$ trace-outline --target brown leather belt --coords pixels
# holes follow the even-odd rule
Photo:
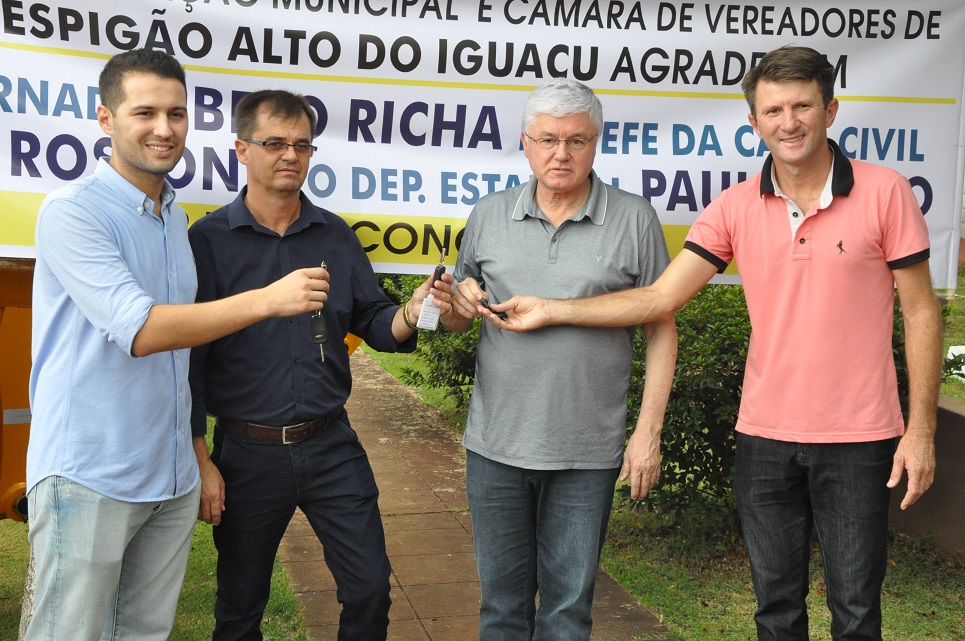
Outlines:
[[[294,444],[305,440],[326,428],[330,421],[339,417],[344,413],[344,406],[339,406],[326,415],[312,420],[297,424],[284,426],[270,426],[234,419],[216,418],[216,426],[231,435],[272,441],[284,444]]]

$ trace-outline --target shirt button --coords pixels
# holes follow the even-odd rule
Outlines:
[[[797,218],[799,215],[799,213],[797,212],[793,212],[792,215],[792,217]]]
[[[294,322],[295,321],[294,317],[289,317],[288,319],[290,323]]]
[[[300,363],[300,358],[297,357],[293,359],[295,363]]]
[[[799,243],[803,245],[804,244],[806,243],[806,240],[803,238],[802,237],[799,241]]]

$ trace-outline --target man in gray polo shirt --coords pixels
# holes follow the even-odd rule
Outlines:
[[[482,325],[477,354],[475,383],[463,443],[467,450],[467,485],[481,589],[480,641],[577,641],[590,639],[593,589],[617,478],[630,481],[633,498],[643,498],[660,476],[659,438],[675,365],[676,333],[673,319],[643,326],[647,338],[646,387],[637,427],[624,449],[629,374],[633,355],[633,328],[548,327],[525,335],[502,331],[488,322]],[[454,331],[467,331],[481,314],[481,301],[502,301],[523,290],[551,298],[581,297],[648,285],[662,273],[669,259],[659,220],[647,200],[604,184],[592,170],[597,138],[603,125],[602,106],[590,88],[570,79],[553,79],[539,86],[526,100],[521,141],[534,176],[526,184],[483,197],[469,216],[455,272],[459,285],[453,296],[453,311],[442,320]]]

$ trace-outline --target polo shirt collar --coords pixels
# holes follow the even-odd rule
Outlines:
[[[831,194],[835,196],[839,195],[848,196],[854,185],[854,175],[850,161],[843,153],[833,140],[828,139],[828,144],[833,153],[833,161],[831,179]],[[770,154],[765,161],[761,172],[760,193],[762,197],[768,193],[775,194],[775,186],[773,179],[773,158]]]
[[[595,170],[591,170],[589,177],[591,188],[585,205],[570,220],[577,222],[587,217],[594,225],[601,225],[605,222],[607,201],[606,187],[596,174]],[[519,222],[528,216],[537,218],[538,209],[535,199],[536,188],[539,180],[532,176],[521,193],[511,217]]]
[[[819,210],[827,208],[833,199],[834,194],[833,189],[833,184],[834,168],[838,161],[837,158],[832,158],[832,168],[827,177],[823,188],[818,200],[817,209]],[[770,175],[774,189],[774,195],[787,198],[785,194],[778,183],[774,182],[774,169],[772,165]],[[789,212],[793,214],[793,211],[797,210],[797,205],[788,199],[787,201]],[[792,222],[792,231],[795,227]]]
[[[245,203],[245,197],[249,188],[245,184],[237,198],[228,205],[227,219],[229,228],[233,230],[239,227],[248,226],[257,230],[265,228],[256,221]],[[298,219],[292,223],[285,235],[297,233],[313,224],[325,224],[326,222],[321,212],[307,198],[304,193],[300,191],[300,199],[301,207]]]

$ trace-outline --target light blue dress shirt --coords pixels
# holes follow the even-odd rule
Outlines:
[[[188,493],[199,480],[190,427],[189,349],[167,351],[140,358],[131,355],[133,339],[144,324],[152,305],[194,303],[198,281],[187,236],[187,215],[175,202],[173,189],[165,182],[162,194],[162,218],[153,215],[154,203],[101,159],[91,176],[73,182],[51,193],[41,205],[36,230],[36,264],[33,287],[32,368],[29,388],[32,417],[27,459],[27,490],[51,474],[66,477],[110,498],[132,502],[168,500]]]

